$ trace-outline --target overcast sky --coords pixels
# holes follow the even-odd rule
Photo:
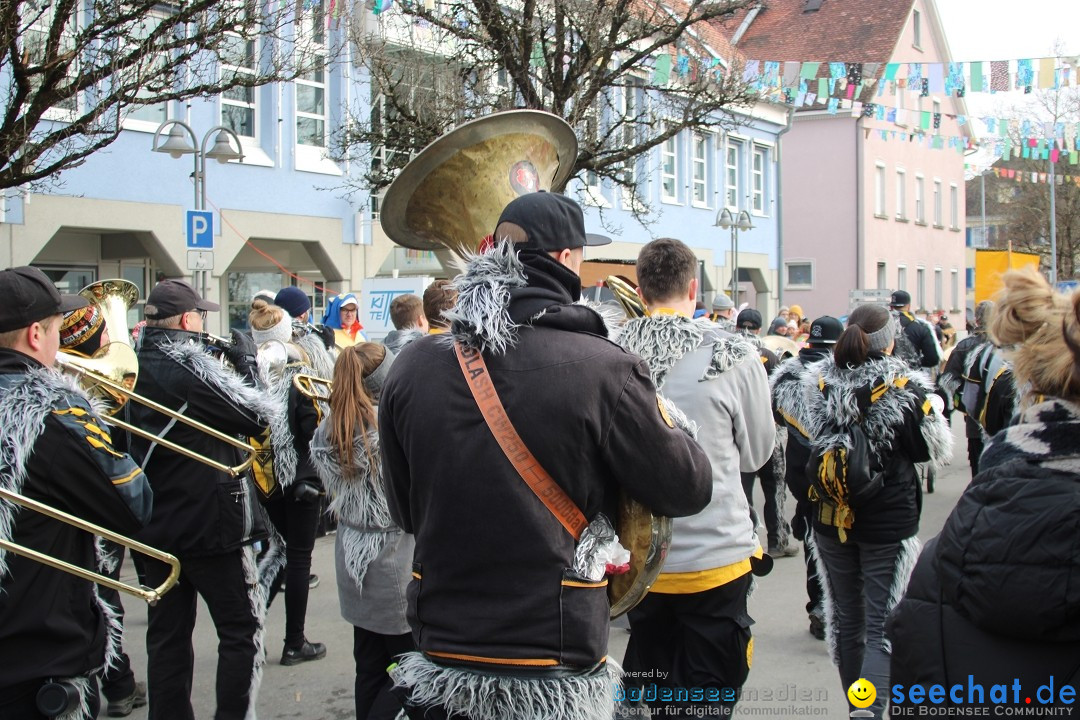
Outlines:
[[[1061,39],[1067,54],[1080,54],[1080,3],[1075,0],[936,0],[954,61],[992,60],[1041,57],[1049,56],[1056,40]]]

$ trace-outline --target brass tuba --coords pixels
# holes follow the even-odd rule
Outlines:
[[[430,250],[448,249],[461,257],[476,250],[481,239],[492,233],[504,207],[517,196],[540,190],[561,191],[571,174],[578,146],[574,131],[562,118],[542,111],[516,110],[494,114],[462,124],[430,144],[407,165],[388,188],[383,199],[381,221],[384,231],[395,243],[411,249]],[[657,517],[635,500],[621,493],[615,528],[623,544],[631,551],[630,572],[609,578],[608,591],[612,618],[625,613],[643,599],[662,568],[671,536],[671,519]]]
[[[393,241],[406,248],[431,251],[447,248],[459,256],[475,251],[480,240],[494,231],[496,222],[504,207],[517,196],[540,190],[561,190],[569,178],[577,152],[577,141],[573,130],[564,120],[550,113],[531,110],[513,110],[493,114],[462,124],[430,144],[405,166],[386,191],[380,215],[382,228]]]

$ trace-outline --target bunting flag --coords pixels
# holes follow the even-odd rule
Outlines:
[[[995,177],[1005,180],[1012,180],[1019,183],[1050,184],[1050,174],[1045,172],[1038,172],[1024,171],[1012,168],[992,167],[992,171]],[[1054,179],[1055,185],[1075,185],[1080,187],[1080,175],[1069,175],[1055,174]],[[977,169],[965,164],[965,169]]]

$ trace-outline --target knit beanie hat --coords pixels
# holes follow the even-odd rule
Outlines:
[[[99,306],[94,302],[87,306],[71,311],[64,316],[60,331],[60,343],[63,350],[76,352],[86,356],[91,356],[101,348],[101,339],[105,326],[104,317]],[[117,338],[117,340],[126,340],[126,338]]]
[[[310,300],[305,292],[297,286],[288,286],[280,290],[274,299],[274,303],[285,310],[292,318],[297,318],[311,308]]]
[[[384,359],[376,369],[369,375],[363,379],[364,387],[372,397],[377,399],[388,375],[391,367],[397,355],[390,348],[386,348]]]

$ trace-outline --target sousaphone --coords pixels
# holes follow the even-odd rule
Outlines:
[[[543,111],[515,110],[493,114],[462,124],[433,142],[408,163],[385,192],[380,217],[383,229],[393,242],[406,248],[429,251],[448,249],[461,258],[476,251],[482,239],[493,232],[504,207],[517,196],[541,190],[561,192],[570,176],[577,153],[577,141],[573,130],[562,118]],[[648,509],[627,496],[621,494],[615,528],[623,545],[631,551],[630,572],[609,578],[608,590],[612,617],[622,615],[642,600],[660,572],[671,540],[671,519],[654,516]]]

